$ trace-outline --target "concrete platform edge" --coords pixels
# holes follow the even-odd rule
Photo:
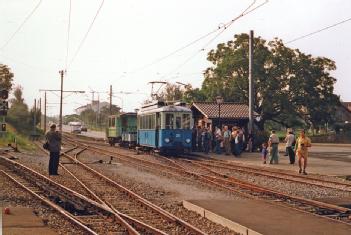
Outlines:
[[[238,223],[223,217],[192,203],[185,200],[183,200],[183,207],[191,211],[195,212],[203,217],[208,219],[211,221],[226,227],[242,235],[264,235],[262,234],[244,226]]]

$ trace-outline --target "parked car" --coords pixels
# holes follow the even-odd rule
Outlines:
[[[81,129],[82,132],[87,132],[87,127],[86,126],[82,126]]]

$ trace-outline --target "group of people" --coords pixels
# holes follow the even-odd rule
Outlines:
[[[226,155],[232,154],[235,156],[239,156],[246,147],[246,141],[244,131],[242,128],[235,126],[230,130],[226,124],[221,130],[218,126],[215,128],[214,132],[211,132],[210,128],[198,126],[198,127],[193,129],[193,145],[193,151],[205,152],[207,155],[211,150],[217,154],[221,154],[223,149]]]
[[[299,169],[299,173],[307,175],[306,170],[307,165],[308,149],[311,145],[311,141],[305,134],[305,130],[301,130],[300,134],[298,138],[296,138],[292,130],[288,130],[287,134],[285,138],[286,146],[286,151],[285,156],[289,156],[290,165],[295,163],[295,155],[298,159]],[[278,151],[279,139],[274,130],[272,130],[268,142],[263,143],[262,146],[261,157],[262,155],[263,164],[266,164],[269,155],[269,164],[278,164]]]

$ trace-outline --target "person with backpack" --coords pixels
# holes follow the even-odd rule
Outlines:
[[[46,136],[47,149],[50,153],[49,166],[49,174],[50,176],[54,175],[58,175],[58,170],[60,154],[61,146],[61,141],[62,137],[60,132],[56,131],[56,123],[55,125],[54,123],[50,125],[50,130],[46,133],[45,138]]]

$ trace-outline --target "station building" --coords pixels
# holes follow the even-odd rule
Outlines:
[[[220,104],[215,103],[217,102],[195,102],[191,104],[191,109],[193,113],[194,123],[195,126],[209,127],[212,131],[216,126],[221,126],[226,125],[230,128],[233,126],[238,126],[247,129],[248,124],[249,120],[249,109],[248,105],[240,103],[233,103],[227,102]]]

